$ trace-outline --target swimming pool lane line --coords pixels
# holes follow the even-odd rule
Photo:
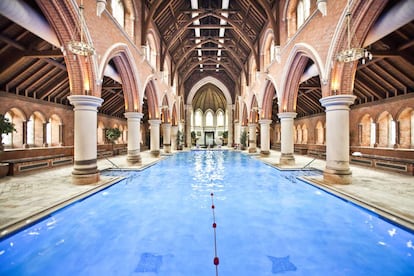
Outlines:
[[[213,222],[214,238],[214,246],[215,256],[213,262],[215,266],[216,274],[216,276],[218,276],[218,271],[219,259],[217,254],[217,250],[216,233],[216,228],[217,226],[215,218],[215,211],[214,198],[214,194],[212,191],[211,196],[212,205],[211,205],[213,217]]]

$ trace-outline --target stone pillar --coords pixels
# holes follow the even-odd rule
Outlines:
[[[164,123],[162,124],[163,130],[163,140],[164,152],[167,153],[171,153],[171,123]]]
[[[350,109],[349,106],[353,104],[356,96],[352,95],[333,95],[335,96],[330,96],[320,99],[321,104],[326,108],[326,167],[324,171],[324,180],[329,183],[342,184],[350,184],[352,181],[352,174],[350,170],[349,163],[349,113]]]
[[[144,114],[137,112],[127,112],[123,114],[127,119],[128,132],[127,145],[127,159],[128,163],[133,164],[142,164],[142,159],[140,153],[140,122]]]
[[[281,151],[280,162],[279,160],[280,165],[295,165],[294,150],[294,139],[293,135],[294,135],[293,129],[294,123],[294,119],[298,113],[292,112],[284,112],[282,113],[278,113],[278,117],[280,118],[281,128]]]
[[[268,156],[270,153],[270,125],[272,121],[273,120],[267,119],[262,119],[260,120],[259,121],[260,125],[261,137],[261,150],[260,152],[262,156]]]
[[[43,123],[42,128],[43,142],[42,140],[43,144],[42,146],[44,147],[48,147],[47,140],[47,123]]]
[[[23,121],[22,126],[23,133],[22,136],[22,142],[23,148],[29,148],[29,146],[27,142],[27,123],[28,123],[27,121]]]
[[[257,124],[255,123],[250,123],[249,126],[249,148],[248,152],[251,153],[255,153],[257,151],[256,144],[256,130]]]
[[[192,123],[191,120],[192,110],[192,106],[190,105],[186,105],[186,109],[185,107],[186,113],[186,118],[185,116],[186,123],[185,127],[186,133],[186,137],[185,142],[187,147],[191,148],[192,145],[190,144],[192,143],[191,138],[191,127]]]
[[[64,127],[61,123],[59,126],[59,146],[63,146],[63,131]]]
[[[78,95],[73,95],[68,97],[69,101],[74,107],[74,167],[72,173],[72,181],[76,184],[89,184],[99,182],[99,172],[97,168],[97,135],[96,131],[97,123],[97,108],[101,106],[103,99],[94,96]]]
[[[228,104],[227,106],[228,122],[227,126],[228,134],[228,146],[231,148],[234,142],[233,135],[233,106],[232,104]]]
[[[240,124],[239,122],[235,122],[234,125],[234,143],[237,145],[241,144],[240,143],[240,137],[241,133],[240,128]]]
[[[172,126],[171,129],[171,151],[177,150],[177,146],[178,140],[177,142],[178,136],[178,125],[174,126]]]
[[[160,154],[160,126],[161,120],[159,119],[154,119],[152,120],[148,120],[148,121],[150,124],[150,152],[153,156],[158,157]]]

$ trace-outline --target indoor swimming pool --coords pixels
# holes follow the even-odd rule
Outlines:
[[[319,174],[312,171],[280,171],[240,152],[202,150],[176,154],[142,171],[108,171],[103,174],[122,175],[127,177],[110,187],[54,213],[41,221],[0,241],[0,275],[149,275],[182,276],[223,275],[229,276],[296,275],[414,275],[414,234],[382,219],[374,214],[325,192],[296,178],[302,175]]]

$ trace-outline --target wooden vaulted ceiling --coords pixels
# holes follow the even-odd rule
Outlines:
[[[235,83],[239,82],[241,74],[247,70],[246,66],[249,57],[252,53],[257,56],[257,42],[264,27],[268,21],[266,12],[257,0],[230,0],[227,9],[223,9],[222,0],[213,0],[197,1],[197,7],[193,7],[190,0],[154,1],[147,0],[145,3],[148,10],[155,9],[154,5],[158,5],[153,17],[153,21],[161,35],[164,47],[161,54],[161,65],[167,53],[171,56],[173,63],[172,73],[178,72],[183,83],[190,78],[192,74],[203,71],[203,75],[214,75],[219,77],[225,75]],[[267,1],[267,8],[271,8],[276,1]],[[220,34],[220,29],[224,30],[224,35]],[[220,50],[222,56],[217,56]],[[200,33],[196,35],[196,28]]]
[[[199,1],[200,30],[202,42],[200,46],[203,52],[204,72],[200,73],[198,50],[195,46],[195,35],[190,0],[175,0],[173,1],[161,1],[154,14],[153,19],[163,40],[163,51],[168,51],[176,65],[173,69],[177,71],[182,78],[192,79],[205,76],[209,74],[238,82],[251,51],[248,43],[256,43],[267,17],[258,1],[250,0],[229,0],[229,21],[238,25],[237,29],[227,22],[219,67],[220,72],[215,71],[217,67],[217,49],[220,45],[218,34],[220,24],[221,0]],[[0,14],[0,93],[6,93],[41,101],[70,106],[67,98],[70,94],[69,80],[64,58],[60,50],[31,32]],[[386,100],[414,93],[414,22],[410,22],[368,46],[373,55],[373,59],[365,64],[359,64],[356,74],[353,93],[357,96],[356,105]],[[322,96],[319,76],[315,76],[300,84],[298,93],[297,112],[299,118],[325,112],[319,101]],[[100,113],[123,118],[124,108],[124,97],[122,85],[109,77],[104,77],[102,88],[103,106],[99,109]],[[31,7],[41,14],[35,0],[25,0]],[[144,1],[148,8],[160,1]],[[384,12],[391,8],[392,4],[399,1],[390,1]],[[277,104],[274,104],[273,115],[278,113]],[[267,1],[272,8],[278,1]],[[245,35],[240,37],[240,30]],[[313,63],[310,59],[308,67]]]

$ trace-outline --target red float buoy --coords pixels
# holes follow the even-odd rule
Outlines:
[[[216,228],[216,223],[213,223],[213,228]]]
[[[218,266],[219,264],[219,259],[220,258],[216,257],[214,259],[214,265]]]

